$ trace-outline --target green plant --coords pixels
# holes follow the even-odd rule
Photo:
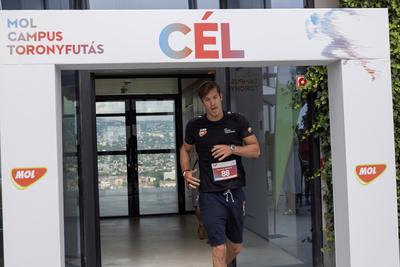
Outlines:
[[[307,83],[306,87],[301,92],[300,101],[297,105],[301,105],[306,102],[311,94],[314,101],[315,111],[312,115],[312,119],[310,123],[305,124],[306,128],[301,138],[303,139],[307,139],[311,136],[320,140],[320,146],[323,162],[320,169],[314,171],[308,179],[313,179],[319,176],[325,182],[324,193],[325,211],[324,215],[325,221],[324,229],[326,241],[333,241],[334,239],[334,222],[333,203],[332,180],[330,142],[330,132],[329,109],[328,89],[327,78],[327,67],[317,66],[308,68],[306,75]],[[323,253],[330,251],[330,247],[326,245],[332,242],[327,242],[322,249]]]

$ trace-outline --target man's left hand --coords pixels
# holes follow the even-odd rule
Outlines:
[[[226,145],[214,145],[212,151],[211,149],[212,155],[213,157],[219,159],[217,160],[221,161],[227,157],[233,154],[232,150],[231,150],[230,146]]]

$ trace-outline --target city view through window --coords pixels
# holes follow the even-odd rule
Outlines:
[[[154,109],[143,115],[136,116],[136,125],[127,126],[126,117],[120,115],[101,117],[97,117],[97,145],[99,154],[98,160],[100,206],[101,216],[115,216],[128,215],[128,158],[137,159],[137,173],[139,188],[140,212],[144,214],[177,212],[176,152],[175,119],[174,114],[160,115],[151,115]],[[130,127],[134,130],[132,136],[127,137]],[[174,111],[173,101],[168,101],[172,103],[170,111]],[[132,154],[127,157],[127,151]]]

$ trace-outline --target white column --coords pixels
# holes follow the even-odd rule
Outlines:
[[[389,60],[375,60],[368,63],[366,67],[376,70],[376,79],[372,81],[372,77],[363,66],[364,62],[351,60],[346,62],[339,61],[328,66],[331,130],[333,182],[336,247],[336,267],[374,267],[378,266],[393,267],[399,267],[399,250],[396,185],[393,118],[390,64]],[[357,178],[355,166],[367,164],[386,164],[387,168],[377,179],[367,185],[362,184]]]
[[[62,152],[62,132],[60,73],[53,65],[0,65],[0,116],[3,210],[5,266],[16,267],[41,267],[45,266],[58,267],[64,267],[63,199]],[[25,167],[47,167],[47,174],[28,188],[22,190],[17,188],[12,179],[11,172],[12,168],[23,168]]]

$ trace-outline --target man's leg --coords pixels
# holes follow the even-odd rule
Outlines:
[[[245,212],[245,197],[243,189],[236,189],[231,191],[234,201],[229,202],[229,216],[226,231],[227,240],[225,241],[226,245],[226,263],[229,264],[233,261],[240,252],[242,247],[243,237],[244,222]]]
[[[241,250],[241,244],[234,243],[228,240],[227,239],[226,246],[226,264],[229,265],[239,254]]]
[[[199,204],[202,220],[207,234],[208,240],[212,250],[212,255],[213,267],[226,267],[226,233],[225,235],[226,227],[226,223],[228,215],[228,211],[226,207],[226,200],[225,196],[221,193],[201,193],[200,195]]]
[[[227,266],[226,259],[226,245],[224,244],[220,245],[214,246],[212,248],[212,253],[213,267],[225,267]]]

